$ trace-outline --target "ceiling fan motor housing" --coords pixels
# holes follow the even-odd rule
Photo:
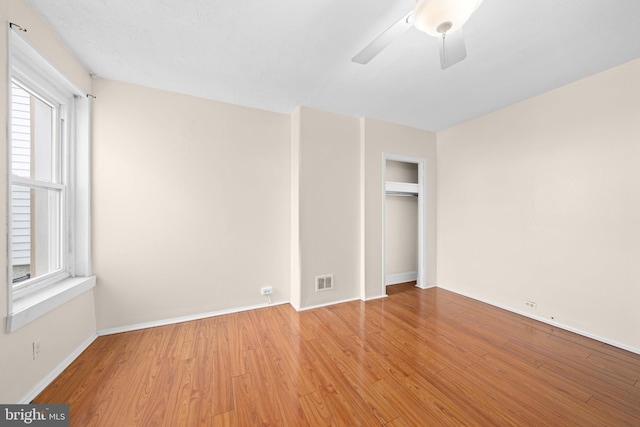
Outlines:
[[[442,34],[454,32],[463,26],[473,13],[481,4],[483,0],[420,0],[415,7],[413,14],[413,21],[414,25],[417,29],[435,37],[440,37]]]

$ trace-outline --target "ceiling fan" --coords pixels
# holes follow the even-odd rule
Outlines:
[[[463,33],[461,28],[484,0],[418,0],[414,9],[388,28],[361,51],[353,57],[352,61],[361,64],[366,64],[376,56],[405,31],[412,26],[429,35],[440,38],[441,41],[439,45],[441,69],[445,69],[463,60],[466,56],[466,50]]]

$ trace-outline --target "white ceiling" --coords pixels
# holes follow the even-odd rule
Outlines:
[[[464,28],[468,58],[446,70],[439,69],[438,40],[411,28],[367,65],[354,64],[350,59],[378,35],[414,7],[414,0],[27,0],[30,5],[72,49],[85,66],[100,77],[178,92],[205,98],[289,114],[298,104],[348,115],[372,117],[427,130],[438,131],[606,69],[640,57],[640,0],[485,0]]]

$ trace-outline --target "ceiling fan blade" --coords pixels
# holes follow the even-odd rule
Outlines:
[[[440,41],[439,49],[440,55],[441,69],[445,69],[461,61],[466,58],[466,49],[462,27],[453,33],[444,35]]]
[[[369,62],[403,33],[414,24],[410,23],[410,18],[413,12],[410,12],[388,28],[356,55],[352,59],[353,62],[361,64],[366,64]]]

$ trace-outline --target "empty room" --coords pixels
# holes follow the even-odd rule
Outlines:
[[[145,426],[371,426],[640,425],[640,3],[636,0],[368,0],[346,1],[242,0],[0,0],[0,119],[3,126],[1,235],[5,236],[0,301],[0,425]]]

